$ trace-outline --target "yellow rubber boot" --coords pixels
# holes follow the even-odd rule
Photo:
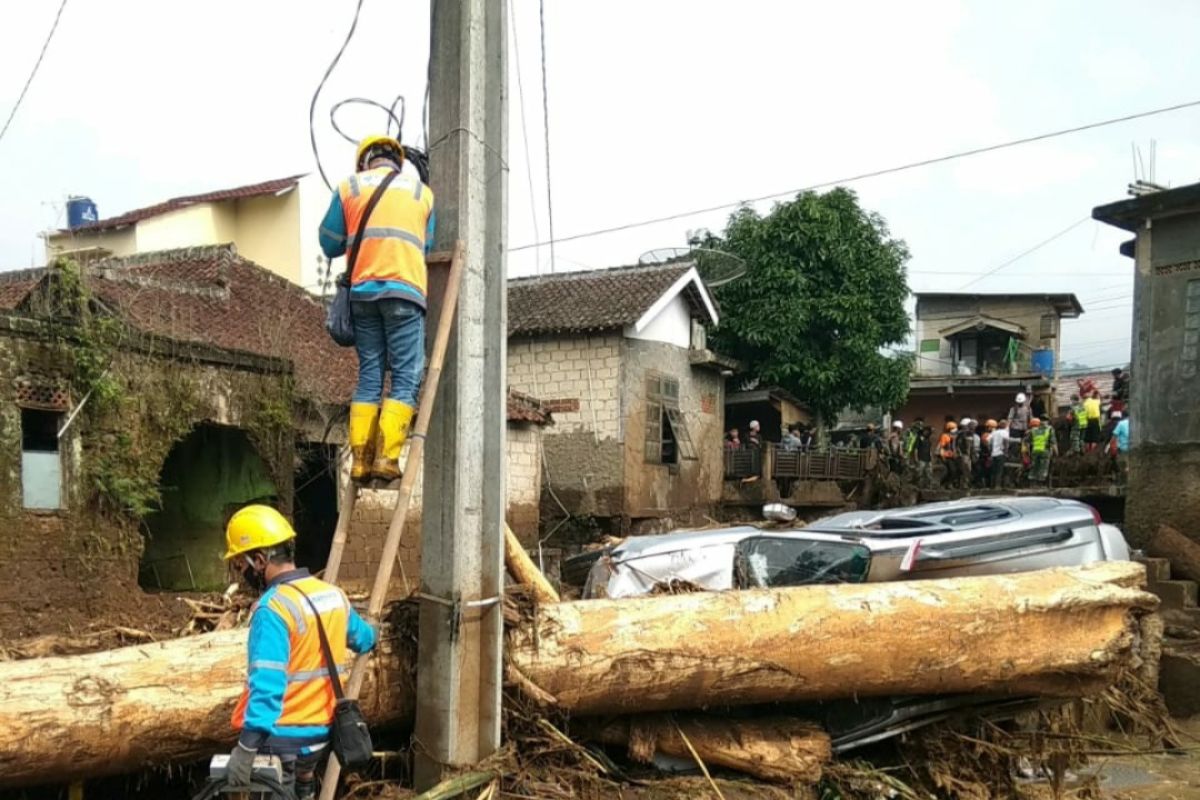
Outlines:
[[[377,404],[365,403],[351,403],[350,408],[348,440],[352,456],[351,479],[357,481],[365,480],[369,476],[372,457],[372,452],[380,409]]]
[[[413,407],[399,401],[388,398],[383,401],[379,422],[379,439],[371,472],[373,477],[384,480],[393,480],[400,477],[399,459],[402,447],[407,438],[411,421],[415,411]]]

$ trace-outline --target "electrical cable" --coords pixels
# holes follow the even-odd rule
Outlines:
[[[541,239],[537,213],[536,196],[535,196],[531,158],[521,66],[518,33],[518,25],[515,14],[515,4],[510,0],[508,3],[510,20],[509,25],[513,38],[513,45],[523,143],[526,163],[526,168],[530,197],[532,223],[536,241]],[[540,247],[539,252],[535,253],[535,274],[540,274]]]
[[[544,127],[545,159],[547,190],[548,227],[549,225],[550,270],[553,275],[556,268],[554,223],[551,182],[550,137],[549,127],[546,43],[545,8],[545,0],[539,0],[539,19],[541,50],[541,68]]]
[[[1064,229],[1000,264],[994,268],[966,283],[958,290],[961,291],[999,272],[1008,266],[1058,239],[1091,219],[1090,214],[1076,221]]]
[[[38,57],[3,127],[0,131],[0,140],[3,139],[24,99],[41,65],[49,45],[56,31],[67,1],[62,0],[59,7],[50,30],[43,44]]]
[[[330,63],[314,92],[310,103],[309,116],[310,140],[311,148],[321,177],[328,189],[332,191],[332,185],[329,181],[322,166],[316,140],[314,119],[316,106],[321,92],[326,82],[343,55],[356,30],[364,0],[358,0],[351,25],[343,42],[333,59]]]
[[[767,200],[775,199],[815,190],[905,171],[1076,133],[1193,107],[1200,106],[1200,99],[1182,103],[1013,140],[936,157],[814,184],[795,189],[717,205],[575,234],[552,240],[559,243],[577,240],[738,207]],[[525,250],[548,242],[536,242],[510,248],[509,252]]]

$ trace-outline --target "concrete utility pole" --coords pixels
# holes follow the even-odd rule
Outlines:
[[[476,763],[500,746],[502,659],[502,611],[505,493],[506,379],[506,303],[507,99],[506,10],[504,0],[432,0],[429,138],[432,184],[436,193],[437,249],[451,249],[457,239],[465,242],[466,260],[457,317],[426,449],[423,498],[415,775],[418,791],[438,782],[446,766]]]

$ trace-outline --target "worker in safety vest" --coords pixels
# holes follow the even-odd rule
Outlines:
[[[389,480],[400,477],[399,458],[412,420],[424,364],[427,273],[425,257],[432,245],[435,220],[433,192],[417,177],[401,173],[394,178],[370,214],[349,280],[359,374],[350,409],[348,440],[352,456],[351,476],[355,481],[372,477]],[[353,248],[354,239],[371,198],[387,176],[402,169],[405,158],[403,145],[389,136],[369,136],[359,144],[356,161],[357,172],[338,184],[320,229],[320,242],[325,255],[332,259]],[[390,395],[383,400],[384,374],[391,367]]]
[[[1083,402],[1078,394],[1072,393],[1071,398],[1071,423],[1069,448],[1072,453],[1081,454],[1084,450],[1085,436],[1088,424],[1088,414]]]
[[[336,698],[322,650],[316,616],[318,611],[335,661],[344,675],[350,663],[349,651],[362,654],[374,648],[376,633],[357,613],[339,588],[316,578],[294,564],[295,534],[287,520],[275,509],[262,505],[249,505],[236,512],[227,524],[225,560],[238,572],[247,588],[261,594],[252,611],[248,642],[248,682],[233,712],[232,724],[241,733],[229,760],[227,782],[234,787],[249,785],[256,753],[279,755],[285,768],[284,786],[293,787],[298,800],[315,796],[315,769],[327,749]]]
[[[1031,457],[1030,482],[1044,484],[1048,481],[1050,462],[1056,451],[1056,444],[1053,426],[1047,424],[1037,417],[1033,417],[1029,423],[1029,429],[1025,436],[1024,443],[1025,453]]]

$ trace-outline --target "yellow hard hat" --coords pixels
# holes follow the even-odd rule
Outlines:
[[[405,153],[404,148],[398,140],[386,135],[372,135],[363,139],[359,144],[356,156],[356,167],[359,171],[365,168],[364,157],[372,148],[380,147],[394,150],[399,159],[403,161]]]
[[[224,556],[226,561],[242,553],[273,546],[295,538],[295,533],[289,522],[275,509],[265,505],[249,505],[237,511],[230,519],[226,531],[227,550]]]

